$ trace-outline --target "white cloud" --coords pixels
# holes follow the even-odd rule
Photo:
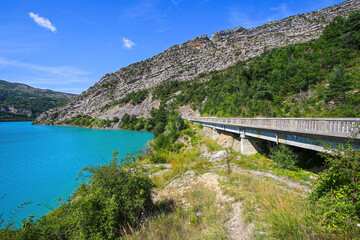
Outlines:
[[[82,22],[97,28],[103,30],[107,30],[104,27],[94,22],[89,20],[89,19],[82,17],[81,16],[65,10],[60,8],[58,8],[58,10],[65,14],[69,16],[77,19],[78,20],[82,21]]]
[[[133,46],[135,46],[135,43],[129,39],[128,39],[124,37],[122,39],[123,43],[123,47],[128,49],[132,49]]]
[[[288,9],[288,7],[286,3],[283,3],[278,6],[276,7],[271,7],[270,10],[278,11],[280,13],[284,15],[289,15],[291,14]]]
[[[135,24],[144,23],[148,28],[152,28],[154,32],[158,29],[164,29],[169,28],[168,19],[167,20],[168,15],[171,10],[173,4],[176,8],[176,4],[178,5],[184,0],[173,0],[169,1],[169,4],[163,4],[163,1],[155,0],[140,0],[138,1],[133,1],[133,3],[127,7],[123,8],[120,12],[119,17],[130,24]]]
[[[230,24],[233,28],[240,26],[246,28],[250,28],[259,26],[265,23],[265,19],[254,18],[253,16],[255,15],[249,15],[250,9],[247,11],[242,9],[242,10],[239,9],[235,7],[230,7],[232,8],[228,8],[228,20]]]
[[[36,23],[40,26],[50,30],[50,31],[55,32],[57,31],[56,27],[49,21],[49,19],[44,18],[39,16],[39,15],[32,12],[29,12],[30,19],[31,17],[35,22]]]
[[[127,8],[124,8],[121,13],[121,16],[127,19],[141,21],[150,21],[158,23],[162,23],[165,21],[166,15],[166,11],[163,11],[159,5],[154,1],[148,0],[142,0]]]
[[[274,14],[267,18],[267,21],[274,21],[282,19],[290,16],[294,14],[289,10],[287,3],[283,3],[276,7],[271,7],[270,10],[275,12]]]
[[[26,68],[31,70],[35,70],[44,72],[57,75],[65,76],[69,77],[70,76],[88,75],[90,73],[89,72],[81,70],[71,66],[55,66],[57,67],[51,66],[47,66],[30,63],[23,62],[15,60],[9,60],[5,58],[1,57],[0,58],[0,66],[10,66],[20,68]]]
[[[65,92],[79,93],[83,90],[87,88],[89,82],[93,82],[90,78],[90,73],[72,66],[49,66],[31,63],[18,60],[11,60],[0,56],[0,70],[1,75],[0,78],[9,81],[18,82],[20,81],[31,86],[41,88],[48,88],[55,90],[64,89]],[[79,88],[78,90],[74,88]]]
[[[178,2],[175,0],[171,0],[172,3],[177,7],[178,7]]]
[[[168,27],[166,28],[162,28],[155,31],[157,33],[162,33],[167,31],[171,29]]]
[[[285,2],[280,5],[268,8],[265,12],[263,9],[258,9],[251,5],[247,6],[233,6],[228,9],[228,20],[231,26],[232,27],[236,27],[241,26],[247,28],[251,28],[259,26],[272,21],[280,20],[295,14],[289,7]]]
[[[180,11],[182,10],[180,8],[179,5],[182,1],[183,0],[171,0],[171,1],[176,8]]]

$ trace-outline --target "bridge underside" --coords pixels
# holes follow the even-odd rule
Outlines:
[[[205,127],[211,128],[214,131],[221,131],[230,133],[238,138],[240,142],[237,145],[236,150],[241,151],[242,154],[246,155],[250,155],[256,153],[259,149],[254,139],[259,139],[266,140],[271,142],[280,143],[296,147],[317,151],[325,151],[323,146],[326,145],[337,146],[335,145],[347,143],[348,139],[335,137],[314,135],[315,134],[306,134],[290,132],[282,131],[281,132],[277,131],[259,129],[251,128],[242,128],[233,126],[212,124],[210,123],[200,123]],[[360,147],[359,139],[355,139],[351,144],[355,147]]]

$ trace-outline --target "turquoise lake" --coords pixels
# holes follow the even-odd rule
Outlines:
[[[12,213],[23,203],[31,201],[32,203],[23,207],[15,216],[16,221],[32,214],[38,217],[47,213],[50,207],[54,208],[58,205],[54,200],[60,198],[67,199],[79,184],[75,179],[79,171],[89,165],[102,165],[107,163],[115,150],[119,152],[119,157],[125,157],[127,152],[136,155],[144,147],[148,141],[153,138],[153,134],[148,132],[140,132],[120,130],[104,130],[73,127],[51,126],[34,126],[29,122],[13,122],[9,123],[0,123],[0,197],[5,196],[0,201],[0,214],[3,213],[2,219],[8,220]]]

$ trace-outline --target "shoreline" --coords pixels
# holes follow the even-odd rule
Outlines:
[[[103,127],[94,126],[92,127],[78,126],[65,124],[57,125],[38,124],[33,124],[32,122],[32,125],[37,126],[51,126],[68,127],[76,127],[89,129],[100,130],[117,130],[130,131],[143,132],[147,132],[152,133],[151,131],[139,130],[132,130],[120,128]]]

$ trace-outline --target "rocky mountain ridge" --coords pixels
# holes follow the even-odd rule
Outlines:
[[[51,122],[58,124],[79,115],[88,115],[92,117],[103,119],[117,117],[121,118],[126,113],[141,116],[147,116],[152,107],[156,107],[161,103],[157,100],[153,101],[150,93],[144,101],[135,105],[130,103],[123,105],[114,104],[120,99],[132,92],[152,88],[160,84],[174,80],[183,81],[190,80],[203,73],[224,69],[240,61],[260,55],[265,50],[308,41],[319,38],[324,28],[337,16],[347,16],[351,11],[360,9],[360,2],[356,0],[351,0],[321,10],[289,17],[283,20],[271,22],[255,28],[247,29],[240,27],[230,30],[218,32],[209,37],[205,35],[190,40],[180,45],[173,46],[162,53],[151,58],[122,68],[116,72],[104,75],[95,85],[63,107],[49,110],[36,119],[37,124],[47,124]]]

